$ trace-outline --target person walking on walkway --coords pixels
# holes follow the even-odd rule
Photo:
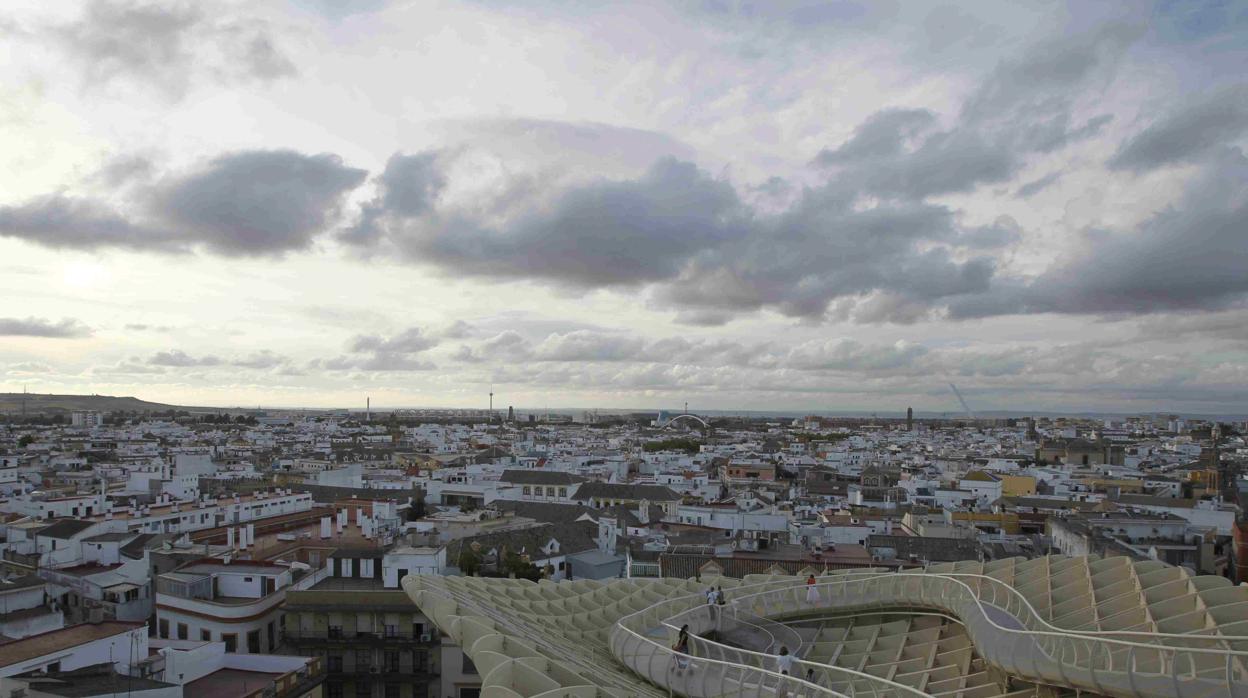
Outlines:
[[[681,676],[687,668],[691,671],[691,664],[689,656],[689,637],[688,624],[684,624],[679,631],[677,640],[673,648],[676,673]]]
[[[819,593],[816,585],[817,583],[815,575],[813,573],[808,576],[806,581],[807,591],[806,598],[806,602],[811,605],[816,605],[819,600]]]
[[[787,677],[791,675],[795,659],[795,656],[791,654],[786,646],[782,645],[776,658],[777,670],[782,676],[778,683],[777,690],[777,698],[786,698],[787,694],[787,687],[786,685]]]

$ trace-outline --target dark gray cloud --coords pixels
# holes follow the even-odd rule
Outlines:
[[[172,327],[163,325],[152,325],[144,323],[129,323],[124,325],[124,329],[130,331],[143,332],[148,331],[165,332],[173,329]]]
[[[1194,162],[1248,132],[1248,86],[1238,85],[1212,93],[1201,101],[1182,103],[1123,144],[1109,162],[1111,168],[1141,172],[1168,165]]]
[[[206,4],[186,2],[151,2],[120,0],[98,0],[86,4],[84,12],[73,20],[35,33],[34,38],[53,42],[82,70],[84,89],[97,89],[123,79],[151,88],[169,97],[180,98],[199,77],[235,83],[251,81],[267,82],[296,73],[294,63],[280,51],[263,21],[253,17],[223,19],[224,13]]]
[[[1143,35],[1143,27],[1110,22],[1089,30],[1048,39],[1028,47],[1017,56],[1001,61],[963,105],[962,116],[967,123],[1013,123],[1016,128],[1023,124],[1046,123],[1055,118],[1068,123],[1073,101],[1088,85],[1109,81],[1126,50]],[[1050,141],[1055,135],[1051,132],[1046,136]]]
[[[986,257],[957,262],[944,249],[927,247],[934,241],[952,242],[957,236],[950,212],[943,207],[916,203],[891,203],[864,209],[857,207],[855,194],[831,187],[807,192],[793,208],[774,218],[758,221],[750,236],[733,244],[699,254],[676,278],[656,289],[657,302],[688,312],[737,313],[768,308],[792,317],[822,318],[832,301],[843,300],[855,305],[874,292],[885,290],[931,309],[948,296],[985,290],[993,273],[993,263]],[[871,319],[913,321],[912,311],[895,315],[876,313]]]
[[[306,249],[333,224],[344,196],[363,182],[367,172],[344,165],[336,155],[304,155],[290,150],[243,151],[222,155],[189,172],[170,175],[134,190],[117,202],[55,194],[0,208],[0,234],[55,248],[95,249],[111,247],[164,252],[187,251],[196,247],[227,256],[271,256]]]
[[[663,158],[637,179],[588,181],[545,195],[530,190],[501,208],[519,212],[505,219],[479,212],[499,210],[491,201],[474,201],[470,209],[431,202],[429,183],[446,181],[436,170],[453,165],[453,157],[419,157],[417,167],[387,168],[396,179],[411,178],[413,186],[381,177],[378,196],[364,207],[364,215],[377,233],[366,237],[414,262],[434,265],[450,274],[529,280],[582,288],[653,285],[652,302],[677,311],[681,320],[720,325],[739,312],[769,308],[794,317],[820,318],[834,299],[866,296],[886,288],[903,302],[875,303],[871,319],[913,321],[947,296],[984,290],[995,266],[987,256],[958,261],[933,243],[960,244],[950,210],[913,200],[957,186],[956,163],[968,163],[966,181],[995,176],[995,165],[980,166],[975,148],[956,146],[948,133],[931,134],[914,152],[895,155],[895,162],[883,168],[867,155],[899,150],[887,139],[926,119],[910,113],[899,118],[882,117],[875,122],[891,122],[889,128],[863,127],[864,136],[830,159],[875,171],[874,179],[855,169],[818,188],[802,190],[788,207],[767,215],[748,206],[727,182],[713,178],[691,163]],[[898,188],[897,198],[867,208],[858,202],[876,186]],[[886,169],[904,170],[909,157],[914,176],[889,178]],[[986,243],[987,231],[973,231],[964,244]],[[993,245],[1009,242],[998,234]],[[392,192],[407,192],[412,195],[389,197]]]
[[[857,127],[850,139],[835,150],[824,150],[815,158],[818,164],[826,166],[858,162],[875,158],[896,156],[901,153],[904,144],[932,126],[936,121],[935,113],[924,109],[898,109],[894,108],[878,111]]]
[[[413,155],[396,154],[390,157],[384,170],[376,182],[378,194],[373,201],[362,206],[358,222],[340,235],[341,240],[353,245],[364,246],[375,244],[384,233],[381,219],[387,216],[401,220],[420,216],[431,211],[438,193],[446,186],[446,178],[439,164],[439,152],[427,151]]]
[[[324,154],[309,156],[286,150],[269,151],[242,151],[216,157],[200,170],[160,183],[152,193],[151,207],[155,215],[215,252],[229,256],[279,254],[309,248],[314,237],[326,229],[336,214],[343,195],[361,185],[366,175],[366,171],[348,167],[336,155]]]
[[[1085,230],[1077,246],[1063,259],[1034,279],[999,279],[990,293],[955,300],[950,307],[953,317],[973,317],[1017,313],[1115,313],[1140,314],[1179,310],[1217,310],[1241,300],[1248,294],[1248,194],[1248,160],[1240,150],[1226,150],[1190,184],[1178,204],[1163,210],[1131,230]]]
[[[55,322],[43,318],[31,317],[24,318],[0,318],[0,336],[16,336],[54,338],[78,338],[87,337],[92,334],[92,330],[78,320],[68,318]]]
[[[1007,142],[991,142],[981,132],[961,129],[931,132],[930,127],[935,124],[935,115],[925,110],[890,110],[878,112],[867,119],[846,142],[834,150],[825,150],[815,157],[816,165],[835,169],[843,180],[851,181],[868,193],[879,196],[919,199],[935,195],[968,191],[980,184],[1004,181],[1010,177],[1018,164],[1018,156]]]
[[[32,199],[18,205],[0,206],[0,236],[13,237],[53,248],[94,249],[108,247],[167,252],[185,250],[187,243],[166,230],[149,228],[142,224],[133,222],[103,202],[54,194]]]
[[[572,188],[556,196],[549,206],[533,206],[502,227],[463,211],[449,211],[415,218],[386,210],[383,223],[384,239],[410,260],[435,264],[459,274],[507,279],[527,278],[580,287],[628,286],[672,277],[693,254],[744,236],[747,232],[744,208],[730,184],[712,178],[691,163],[663,159],[637,180],[603,180]],[[419,169],[418,180],[427,182],[428,174]]]
[[[1114,117],[1104,113],[1077,124],[1074,115],[1076,98],[1090,85],[1111,80],[1120,57],[1139,36],[1139,29],[1120,25],[1106,25],[1090,31],[1031,46],[1014,59],[1001,62],[963,104],[957,121],[951,128],[939,129],[937,116],[928,110],[890,108],[877,112],[862,123],[845,143],[817,154],[814,162],[866,195],[914,200],[947,194],[970,192],[982,185],[1010,181],[1032,153],[1050,153],[1099,134]]]

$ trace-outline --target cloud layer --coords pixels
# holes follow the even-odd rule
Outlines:
[[[0,33],[14,48],[0,85],[0,292],[7,301],[0,345],[0,376],[50,392],[114,392],[189,403],[340,404],[366,394],[399,404],[475,404],[494,387],[519,401],[640,406],[685,398],[725,407],[948,405],[953,381],[974,404],[1230,408],[1248,394],[1248,346],[1238,328],[1248,307],[1248,80],[1248,15],[1210,3],[923,4],[838,2],[456,3],[268,3],[107,0],[76,6],[17,0],[0,9]]]

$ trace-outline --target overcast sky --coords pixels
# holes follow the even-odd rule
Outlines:
[[[300,0],[159,2],[8,0],[0,10],[0,383],[0,390],[131,395],[175,404],[333,406],[484,406],[493,388],[496,405],[782,409],[958,411],[952,381],[977,409],[1248,413],[1248,3],[1231,1],[953,3],[795,0],[642,2]]]

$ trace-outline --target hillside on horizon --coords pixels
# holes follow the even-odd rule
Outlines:
[[[81,395],[68,395],[25,393],[0,393],[0,413],[14,414],[23,412],[23,401],[26,414],[51,413],[64,413],[80,410],[90,410],[103,412],[122,411],[152,412],[176,409],[193,409],[179,406],[147,401],[131,396]]]

